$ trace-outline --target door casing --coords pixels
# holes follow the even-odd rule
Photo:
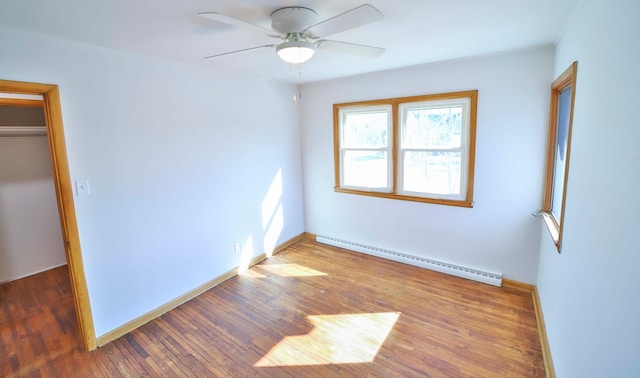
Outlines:
[[[93,321],[85,275],[74,204],[72,183],[69,170],[63,126],[59,89],[57,85],[14,81],[0,80],[0,92],[28,94],[38,94],[43,96],[43,105],[46,121],[47,135],[51,157],[53,176],[61,227],[69,273],[81,340],[83,348],[87,351],[95,350],[97,346]]]

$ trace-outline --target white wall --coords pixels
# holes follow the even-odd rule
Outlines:
[[[0,137],[0,283],[10,281],[43,271],[66,263],[51,167],[47,138],[42,135],[32,137]]]
[[[578,61],[572,144],[562,254],[557,253],[546,230],[542,231],[538,285],[552,354],[558,377],[636,377],[640,376],[640,260],[640,204],[638,200],[640,148],[640,127],[636,114],[640,104],[637,93],[640,83],[638,68],[640,64],[640,3],[635,0],[587,0],[557,47],[555,70],[556,77],[574,61]]]
[[[550,77],[553,73],[553,47],[546,47],[506,54],[427,65],[305,85],[303,107],[303,159],[306,230],[311,232],[503,274],[507,277],[530,283],[535,282],[537,272],[540,224],[530,215],[541,205]],[[478,89],[477,143],[474,198],[475,204],[472,209],[361,196],[334,192],[333,135],[332,104],[345,102],[467,90]]]
[[[5,29],[0,29],[0,71],[3,79],[59,84],[71,176],[75,179],[90,180],[91,195],[75,198],[82,251],[97,337],[238,266],[242,256],[234,252],[234,242],[241,241],[246,255],[256,255],[303,232],[304,228],[297,104],[292,104],[289,84],[231,74]]]

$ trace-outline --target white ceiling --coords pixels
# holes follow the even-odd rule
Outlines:
[[[288,81],[298,80],[291,66],[278,58],[274,49],[261,49],[208,60],[202,57],[228,51],[278,42],[251,30],[244,30],[198,17],[197,12],[217,12],[270,28],[270,15],[274,10],[287,6],[301,6],[315,9],[320,21],[361,5],[368,0],[11,0],[0,2],[0,25],[127,51],[197,64],[214,69],[224,68],[259,76]],[[582,0],[369,0],[385,16],[383,20],[331,36],[334,40],[385,47],[386,51],[381,57],[373,59],[321,51],[302,66],[302,81],[307,82],[426,63],[494,53],[554,43],[558,39]]]

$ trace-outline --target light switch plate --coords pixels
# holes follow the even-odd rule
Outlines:
[[[83,180],[75,180],[76,194],[78,196],[86,195],[90,194],[90,189],[89,182],[88,178]]]

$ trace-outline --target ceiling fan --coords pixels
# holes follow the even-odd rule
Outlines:
[[[267,48],[275,48],[279,57],[288,63],[297,64],[305,62],[313,56],[316,50],[324,50],[375,58],[384,53],[384,48],[338,41],[323,39],[321,38],[383,19],[383,14],[370,4],[364,4],[320,22],[316,22],[317,13],[311,8],[292,6],[278,9],[271,14],[271,29],[266,28],[215,12],[203,12],[197,14],[207,19],[242,28],[249,29],[262,33],[268,36],[281,39],[280,43],[253,47],[221,53],[205,57],[206,59],[258,49]]]

